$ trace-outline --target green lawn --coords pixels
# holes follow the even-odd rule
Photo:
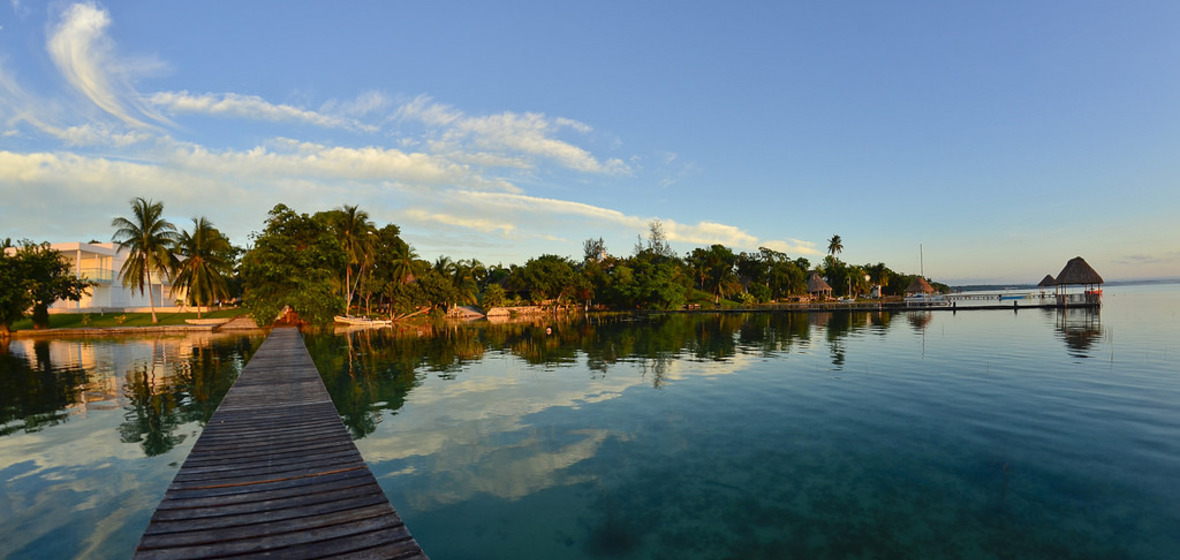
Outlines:
[[[49,319],[50,328],[91,328],[114,327],[140,327],[153,326],[150,313],[91,313],[89,314],[50,314]],[[176,313],[169,312],[165,313],[157,312],[157,317],[159,321],[155,326],[185,325],[185,319],[197,319],[196,312]],[[240,308],[230,308],[209,312],[203,312],[200,318],[231,318],[247,314],[247,310]],[[25,330],[32,329],[32,318],[26,318],[12,324],[12,330]]]

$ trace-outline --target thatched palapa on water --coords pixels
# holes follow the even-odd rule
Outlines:
[[[1068,261],[1064,268],[1057,276],[1056,281],[1056,285],[1096,285],[1105,283],[1102,278],[1082,257],[1078,256]]]
[[[906,290],[906,294],[923,293],[928,294],[936,292],[935,290],[924,277],[918,276],[915,279]]]

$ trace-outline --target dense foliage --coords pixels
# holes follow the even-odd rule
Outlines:
[[[285,205],[279,203],[269,212],[265,229],[253,237],[253,248],[242,257],[241,271],[244,283],[244,302],[259,325],[267,325],[276,320],[284,308],[294,308],[302,319],[315,323],[326,324],[341,310],[343,303],[338,291],[337,271],[342,271],[348,262],[348,255],[331,229],[326,215],[311,216],[297,213]]]
[[[126,287],[150,290],[152,273],[173,279],[174,288],[186,290],[185,302],[200,307],[240,295],[256,321],[265,326],[277,319],[285,308],[294,311],[300,320],[316,324],[330,324],[337,315],[381,315],[396,319],[427,313],[438,316],[452,312],[458,306],[491,307],[521,305],[607,309],[678,309],[688,305],[727,306],[769,303],[816,296],[808,293],[808,277],[814,272],[830,284],[832,297],[857,297],[872,293],[882,296],[902,296],[917,276],[892,271],[884,263],[852,265],[837,258],[844,248],[842,237],[833,235],[828,244],[828,254],[814,269],[810,260],[762,247],[753,252],[737,252],[721,244],[699,247],[682,256],[675,253],[659,220],[651,221],[629,256],[611,255],[601,238],[585,240],[581,262],[552,253],[530,259],[523,265],[485,265],[477,260],[441,256],[432,263],[420,258],[393,223],[378,228],[363,209],[347,205],[308,216],[279,203],[269,212],[263,231],[252,234],[253,247],[247,252],[234,246],[205,218],[194,218],[192,231],[180,232],[162,217],[162,204],[138,198],[132,201],[133,218],[115,218],[115,241],[132,251],[120,275]],[[11,290],[0,294],[0,307],[13,308]],[[931,282],[937,290],[950,291],[946,285]]]
[[[329,322],[333,313],[383,314],[396,319],[429,312],[440,316],[460,305],[481,305],[484,309],[517,304],[614,309],[678,309],[690,303],[720,305],[768,303],[807,295],[807,278],[813,270],[830,283],[836,296],[864,295],[875,285],[882,295],[902,295],[914,276],[897,273],[882,264],[857,266],[842,262],[836,255],[843,250],[843,239],[833,235],[827,256],[814,270],[810,261],[764,247],[755,252],[737,252],[721,244],[698,248],[681,257],[672,250],[660,221],[650,223],[646,237],[638,237],[632,256],[611,256],[601,238],[585,240],[581,262],[551,253],[530,259],[524,265],[486,266],[474,259],[455,260],[443,255],[431,263],[419,258],[392,223],[377,230],[363,210],[349,206],[311,216],[301,215],[281,204],[275,207],[243,270],[247,288],[246,301],[259,321],[269,322],[282,307],[291,306],[302,319],[317,323]]]

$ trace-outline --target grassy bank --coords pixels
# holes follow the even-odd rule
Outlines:
[[[185,325],[187,319],[197,319],[197,312],[173,313],[156,313],[159,323],[153,324],[150,313],[130,313],[50,314],[49,319],[49,328],[98,328],[121,327],[142,327],[180,325]],[[201,314],[201,319],[216,318],[229,319],[249,313],[243,308],[230,308]],[[12,331],[33,329],[31,318],[26,318],[12,324]]]

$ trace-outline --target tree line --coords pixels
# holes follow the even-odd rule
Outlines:
[[[485,308],[525,304],[623,310],[681,308],[692,302],[728,300],[744,304],[766,303],[808,295],[807,278],[814,272],[827,280],[836,295],[864,294],[875,283],[885,295],[901,295],[915,276],[895,272],[882,263],[857,266],[839,260],[844,241],[837,234],[829,240],[828,255],[813,268],[810,260],[763,247],[753,252],[736,252],[721,244],[696,248],[681,256],[674,252],[658,219],[649,223],[646,235],[640,234],[630,255],[611,255],[601,238],[584,241],[581,260],[550,254],[531,258],[522,265],[486,265],[475,258],[456,260],[443,255],[432,262],[420,258],[392,223],[378,227],[365,210],[349,205],[312,214],[302,213],[280,203],[269,211],[262,230],[251,234],[249,248],[235,247],[206,217],[193,218],[191,230],[180,230],[162,217],[164,204],[137,198],[131,201],[131,216],[114,218],[112,240],[129,253],[119,275],[124,287],[148,293],[154,323],[156,306],[152,296],[153,277],[170,280],[174,292],[185,292],[185,303],[198,308],[241,297],[244,305],[259,324],[270,324],[285,307],[295,310],[302,321],[328,325],[336,315],[355,313],[401,319],[421,314],[441,315],[460,304]],[[21,309],[0,317],[0,325],[29,309],[45,308],[56,299],[79,299],[88,285],[83,278],[70,285],[67,262],[56,291],[46,288],[33,297],[33,284],[23,285],[20,298],[0,294],[9,310]],[[49,255],[49,246],[27,243],[10,258],[28,259],[34,251]],[[21,274],[6,263],[0,274]]]

